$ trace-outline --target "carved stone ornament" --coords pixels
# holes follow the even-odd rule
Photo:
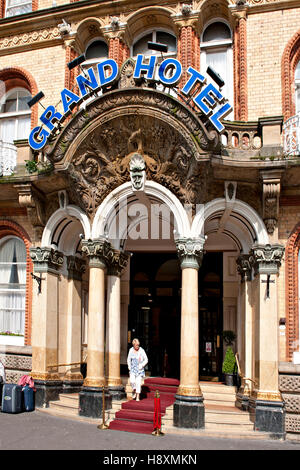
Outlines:
[[[82,274],[85,272],[86,266],[85,260],[82,259],[76,256],[67,256],[67,263],[68,275],[69,279],[79,280],[80,281],[82,277]]]
[[[254,269],[255,274],[266,274],[268,275],[273,274],[277,274],[279,271],[279,269],[284,252],[284,246],[278,244],[272,245],[268,244],[266,245],[254,245],[251,250],[249,260],[251,264]]]
[[[236,261],[237,265],[237,270],[241,277],[242,281],[251,281],[252,265],[251,267],[250,258],[251,254],[243,254],[239,255]]]
[[[52,144],[45,147],[46,156],[55,165],[55,169],[65,171],[70,181],[70,199],[74,201],[92,218],[98,206],[113,189],[130,180],[129,162],[134,152],[142,154],[145,161],[147,177],[167,187],[185,204],[202,202],[206,187],[206,179],[202,178],[203,162],[209,161],[211,155],[217,152],[220,139],[215,130],[208,131],[200,119],[179,101],[161,92],[142,88],[132,88],[124,90],[118,90],[107,93],[88,104],[85,111],[79,111]]]
[[[14,185],[18,193],[19,199],[19,203],[21,207],[26,207],[29,220],[33,228],[35,241],[39,241],[41,239],[42,235],[45,225],[46,220],[45,215],[43,195],[39,193],[33,189],[31,184],[23,184],[19,185]]]
[[[203,241],[195,239],[186,238],[184,239],[179,239],[175,240],[177,251],[181,267],[181,269],[188,268],[192,268],[197,269],[201,266],[203,257]]]
[[[277,171],[275,172],[263,172],[261,176],[263,181],[263,219],[269,234],[273,234],[274,230],[277,225],[279,216],[279,208],[280,186],[280,182],[281,172]]]
[[[110,243],[106,239],[102,239],[88,240],[82,240],[82,253],[87,255],[89,258],[89,267],[98,267],[104,269],[109,261],[113,256],[113,249]]]
[[[53,270],[55,271],[61,268],[63,264],[64,259],[64,255],[60,252],[51,248],[45,247],[31,247],[30,250],[30,256],[33,262],[35,271],[38,272],[45,272]]]
[[[129,256],[129,255],[124,252],[117,250],[111,250],[109,254],[109,258],[106,261],[107,267],[108,269],[106,274],[120,277],[122,273],[122,272],[126,267],[128,262]]]
[[[145,184],[146,178],[146,166],[145,161],[142,156],[138,153],[134,153],[132,156],[129,164],[130,176],[133,191],[144,191]]]

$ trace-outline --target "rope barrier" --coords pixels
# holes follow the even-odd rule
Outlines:
[[[154,409],[153,424],[154,430],[151,435],[160,436],[164,435],[165,434],[161,432],[161,413],[160,396],[158,390],[156,390],[154,400]]]

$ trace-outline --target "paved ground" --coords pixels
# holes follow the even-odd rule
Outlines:
[[[30,413],[24,413],[15,415],[0,413],[0,450],[107,450],[129,451],[133,453],[139,450],[151,451],[156,450],[187,450],[191,451],[200,450],[300,450],[300,442],[296,443],[289,441],[221,439],[190,436],[166,435],[162,437],[107,430],[103,431],[97,429],[98,420],[93,424],[84,423],[52,416],[38,411]],[[100,452],[99,458],[104,455]]]

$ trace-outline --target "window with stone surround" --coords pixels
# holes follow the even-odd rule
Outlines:
[[[32,0],[6,0],[5,17],[12,17],[12,16],[24,14],[32,11]]]
[[[200,44],[200,69],[206,72],[208,66],[211,66],[221,77],[224,80],[225,84],[222,89],[222,94],[228,99],[230,104],[233,106],[233,62],[232,39],[232,33],[227,23],[220,19],[221,20],[215,20],[209,23],[204,27]],[[216,85],[211,78],[207,76],[208,81]],[[233,112],[227,116],[227,119],[232,119]]]
[[[139,54],[143,54],[147,56],[152,55],[157,55],[161,57],[161,52],[148,49],[148,42],[160,43],[168,46],[168,52],[163,54],[164,57],[176,57],[177,51],[177,44],[176,37],[171,33],[166,31],[160,30],[152,30],[145,33],[145,31],[135,39],[132,48],[132,56],[135,57]]]
[[[0,240],[0,334],[4,334],[8,336],[13,335],[24,335],[25,317],[26,272],[26,248],[24,242],[19,238],[12,236],[6,236]]]
[[[0,140],[5,143],[12,143],[16,140],[27,139],[30,132],[31,122],[31,111],[27,103],[31,96],[30,91],[20,87],[9,90],[1,99],[0,106]]]

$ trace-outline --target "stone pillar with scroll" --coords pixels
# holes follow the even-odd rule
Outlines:
[[[107,346],[106,344],[107,357],[108,377],[107,382],[108,388],[113,400],[119,400],[126,397],[124,386],[122,384],[120,374],[120,362],[121,340],[121,275],[128,262],[128,255],[122,251],[114,250],[113,249],[111,258],[107,262],[108,269],[107,274]]]
[[[59,377],[57,363],[58,365],[58,301],[59,271],[63,264],[64,258],[63,254],[51,248],[44,248],[36,247],[30,249],[30,255],[33,262],[34,270],[33,276],[34,280],[33,289],[32,322],[32,370],[31,375],[35,382],[36,392],[35,402],[37,407],[47,407],[50,400],[54,400],[58,398],[59,394],[62,390],[62,382]]]
[[[268,432],[279,438],[283,437],[285,432],[285,420],[284,403],[279,388],[278,365],[278,330],[279,326],[277,294],[277,278],[284,250],[282,245],[256,245],[251,248],[249,260],[254,271],[254,279],[252,283],[252,295],[254,310],[254,377],[256,383],[249,400],[249,409],[256,430]]]
[[[88,330],[87,369],[87,376],[84,382],[83,389],[79,395],[79,414],[83,416],[98,417],[102,416],[102,391],[105,384],[104,356],[105,322],[105,281],[106,261],[108,260],[111,249],[110,243],[105,239],[98,239],[94,240],[82,240],[82,252],[88,256],[89,260],[89,307]],[[111,398],[108,394],[106,397],[106,408],[110,408],[111,404]]]
[[[203,239],[176,239],[176,246],[181,266],[182,274],[181,307],[181,333],[180,384],[176,396],[176,400],[174,406],[174,425],[178,427],[193,428],[200,428],[204,427],[204,410],[203,397],[199,383],[199,330],[198,307],[198,270],[201,264],[203,256]]]

